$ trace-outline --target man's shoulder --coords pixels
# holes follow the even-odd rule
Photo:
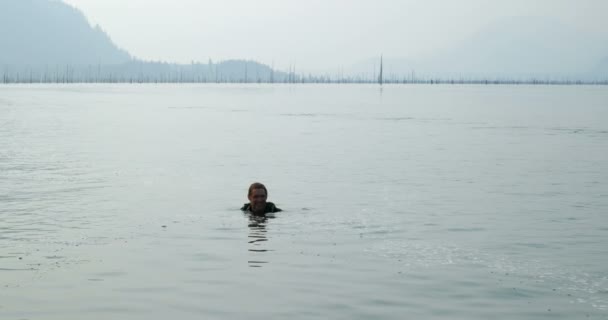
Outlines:
[[[267,202],[265,208],[265,213],[270,213],[279,212],[284,211],[276,206],[275,204],[271,202]],[[239,209],[242,211],[246,212],[250,211],[251,204],[250,203],[246,203]]]
[[[267,202],[266,205],[266,212],[280,212],[283,210],[275,206],[275,204],[271,202]]]

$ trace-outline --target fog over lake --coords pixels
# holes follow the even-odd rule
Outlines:
[[[294,319],[608,319],[608,123],[608,92],[604,86],[410,85],[306,85],[275,84],[119,85],[0,85],[0,319]],[[250,217],[238,210],[246,201],[247,186],[256,180],[267,184],[270,200],[285,211],[265,219]]]

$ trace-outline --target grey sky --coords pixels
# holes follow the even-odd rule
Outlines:
[[[604,0],[461,0],[457,1],[437,0],[412,1],[408,0],[221,0],[63,0],[82,10],[92,23],[101,25],[118,45],[139,58],[187,63],[194,60],[206,62],[210,58],[217,60],[236,58],[254,59],[269,64],[274,61],[276,67],[285,69],[290,63],[295,63],[299,71],[315,71],[341,65],[347,66],[367,58],[377,56],[381,53],[393,57],[416,57],[435,50],[452,46],[483,28],[487,24],[507,17],[528,16],[551,18],[573,26],[583,31],[591,31],[608,34],[608,1]]]

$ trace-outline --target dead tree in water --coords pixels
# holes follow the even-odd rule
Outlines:
[[[380,69],[378,80],[378,82],[381,86],[383,83],[383,58],[381,54]]]

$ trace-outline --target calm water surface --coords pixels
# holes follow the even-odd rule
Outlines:
[[[608,88],[597,86],[415,86],[318,85],[62,85],[56,86],[0,86],[0,319],[384,319],[608,319]],[[251,218],[237,210],[246,200],[246,187],[255,180],[269,186],[269,198],[285,211],[267,219]]]

